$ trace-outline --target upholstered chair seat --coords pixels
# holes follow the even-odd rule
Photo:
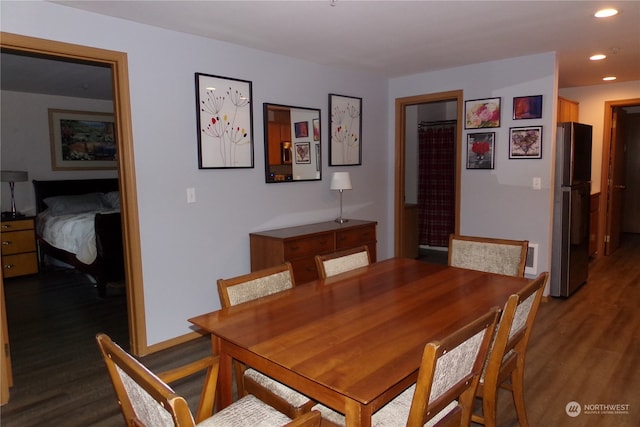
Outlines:
[[[528,247],[528,240],[513,240],[466,236],[452,234],[449,239],[448,258],[448,264],[452,266],[512,276],[523,277]]]
[[[438,426],[445,422],[449,425],[468,426],[470,421],[472,407],[477,385],[495,329],[499,309],[495,308],[485,315],[468,325],[440,341],[427,344],[424,351],[417,382],[374,413],[371,420],[374,427],[387,427],[403,425],[414,426]],[[345,416],[321,404],[312,407],[322,414],[323,425],[345,426],[346,422]]]
[[[322,279],[361,267],[369,265],[371,261],[369,251],[367,245],[346,250],[323,255],[317,255],[315,258],[316,265],[318,272],[318,276]]]

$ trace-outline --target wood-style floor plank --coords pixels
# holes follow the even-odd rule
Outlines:
[[[577,427],[638,427],[640,418],[640,280],[640,235],[624,235],[622,248],[611,256],[598,259],[591,263],[588,284],[569,299],[551,299],[541,305],[530,342],[525,373],[526,398],[529,422],[532,427],[562,426]],[[56,426],[120,426],[124,424],[109,380],[94,339],[96,332],[105,332],[127,349],[126,303],[123,294],[101,300],[85,277],[73,271],[61,271],[50,274],[4,281],[15,384],[11,391],[10,403],[0,408],[0,420],[3,427]],[[203,338],[141,359],[152,370],[159,371],[210,353],[209,339]],[[564,406],[572,400],[582,404],[629,404],[629,413],[625,415],[604,415],[582,414],[574,418],[567,416]],[[502,427],[519,426],[509,393],[501,390],[498,403],[498,425]],[[197,404],[202,378],[195,377],[174,386],[193,405]]]

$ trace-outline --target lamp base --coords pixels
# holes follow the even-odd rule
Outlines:
[[[4,220],[9,220],[21,218],[25,217],[25,215],[21,213],[17,212],[6,211],[1,213],[1,219]]]
[[[335,222],[342,224],[347,222],[350,220],[340,217],[335,219]]]

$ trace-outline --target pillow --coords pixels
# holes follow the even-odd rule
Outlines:
[[[120,198],[119,191],[113,191],[104,194],[103,197],[106,207],[113,209],[120,209]]]
[[[47,198],[43,200],[51,214],[55,216],[60,215],[102,210],[106,207],[102,193],[87,193],[89,194],[56,196]]]

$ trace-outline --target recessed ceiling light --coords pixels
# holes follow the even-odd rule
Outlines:
[[[616,80],[616,77],[614,76],[608,76],[601,79],[604,81],[611,81]]]
[[[610,17],[615,15],[618,14],[618,10],[610,8],[606,8],[608,9],[602,9],[598,11],[594,14],[595,17],[600,18]]]
[[[606,55],[602,54],[597,54],[590,56],[589,59],[594,61],[601,60],[606,58]]]

